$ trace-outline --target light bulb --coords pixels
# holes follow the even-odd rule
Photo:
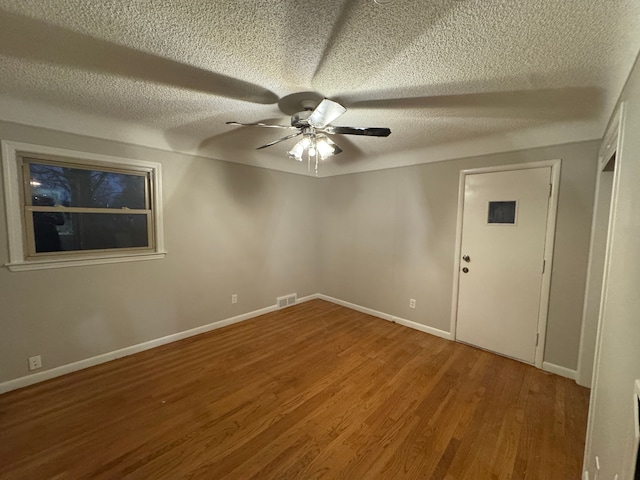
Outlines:
[[[317,156],[316,155],[316,148],[312,146],[312,147],[309,148],[309,155],[313,157]]]

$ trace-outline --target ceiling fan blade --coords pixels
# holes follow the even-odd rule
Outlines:
[[[274,141],[256,148],[257,150],[266,148],[279,143],[298,136],[302,134],[301,130],[299,132],[292,134]]]
[[[363,127],[351,127],[335,126],[331,126],[321,130],[326,133],[333,134],[363,135],[367,136],[386,137],[390,135],[391,131],[389,128],[385,128],[371,127],[367,128]]]
[[[298,129],[297,127],[270,124],[260,123],[245,123],[232,121],[228,121],[224,123],[228,124],[226,125],[243,126],[254,126],[274,128],[299,130]]]
[[[336,102],[325,98],[315,109],[308,118],[308,124],[316,128],[323,128],[332,122],[346,112],[346,108]]]

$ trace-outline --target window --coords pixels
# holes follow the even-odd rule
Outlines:
[[[7,266],[12,270],[18,270],[160,258],[164,255],[162,237],[160,190],[160,164],[153,163],[2,141],[3,163],[11,261]]]
[[[516,221],[517,201],[490,201],[488,209],[488,217],[487,224],[510,225],[515,225]]]

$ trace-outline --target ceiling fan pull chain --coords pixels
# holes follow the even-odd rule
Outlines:
[[[319,156],[317,145],[317,139],[315,130],[312,128],[311,130],[312,134],[310,137],[309,156],[314,158],[315,164],[315,175],[318,176],[318,154]]]

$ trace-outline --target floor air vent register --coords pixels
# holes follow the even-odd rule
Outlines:
[[[277,298],[277,308],[280,309],[284,308],[291,305],[295,304],[297,299],[297,295],[298,294],[294,293],[289,295],[283,296]]]

